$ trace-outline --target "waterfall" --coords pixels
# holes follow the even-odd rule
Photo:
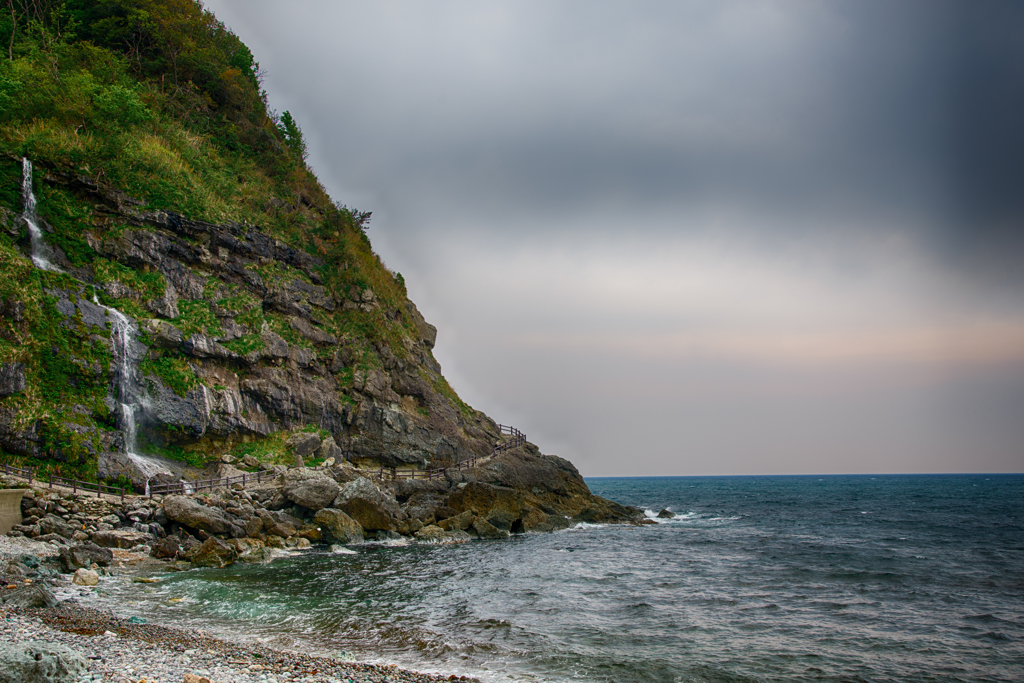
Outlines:
[[[131,320],[117,309],[105,306],[94,295],[93,302],[108,312],[113,319],[111,334],[116,362],[116,366],[112,386],[112,393],[118,408],[118,423],[124,437],[124,453],[146,480],[145,491],[149,494],[151,480],[158,474],[172,474],[159,460],[138,453],[138,432],[137,411],[143,407],[145,395],[138,368],[140,358],[136,357],[136,328]],[[45,242],[36,211],[37,202],[33,190],[33,165],[27,158],[23,158],[23,184],[22,188],[23,208],[22,218],[28,227],[31,244],[31,260],[37,268],[57,272],[64,272],[51,261],[54,253],[51,247]]]
[[[150,479],[162,473],[170,474],[169,470],[158,461],[138,452],[138,427],[137,414],[144,404],[145,396],[143,385],[138,370],[138,362],[135,339],[137,330],[132,320],[115,308],[104,306],[94,297],[93,302],[106,310],[113,319],[111,334],[116,364],[113,382],[113,394],[118,410],[118,422],[124,438],[124,453],[146,479],[146,492],[148,496]]]
[[[41,269],[57,272],[64,272],[52,263],[51,259],[54,253],[50,246],[45,242],[42,231],[38,224],[38,217],[36,211],[36,200],[33,190],[33,169],[32,162],[23,157],[23,183],[22,187],[23,209],[22,218],[28,227],[31,245],[31,258],[35,266]]]

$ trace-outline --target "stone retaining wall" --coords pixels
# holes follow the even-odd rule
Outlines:
[[[0,535],[5,535],[9,533],[14,525],[20,525],[22,522],[22,517],[21,502],[25,489],[0,489]]]

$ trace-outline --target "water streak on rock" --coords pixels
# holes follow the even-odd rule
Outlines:
[[[22,187],[23,209],[22,218],[28,227],[31,246],[31,258],[35,266],[41,269],[56,272],[64,272],[51,261],[54,254],[53,250],[45,241],[39,222],[36,209],[37,203],[33,190],[33,166],[30,160],[23,158],[23,183]]]

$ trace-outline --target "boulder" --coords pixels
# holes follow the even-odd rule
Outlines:
[[[657,518],[662,519],[671,519],[676,517],[676,514],[671,511],[667,509],[663,509],[657,514]]]
[[[253,564],[260,564],[268,562],[273,559],[273,555],[269,552],[264,543],[256,539],[242,538],[244,539],[233,539],[227,543],[235,552],[238,561]]]
[[[83,586],[96,586],[99,582],[99,576],[97,572],[84,568],[80,568],[75,571],[72,581],[73,584]]]
[[[341,510],[330,508],[318,510],[313,520],[321,526],[321,532],[323,539],[327,542],[334,542],[344,544],[357,544],[363,541],[364,536],[362,527],[354,520]]]
[[[80,568],[90,568],[94,563],[100,566],[109,566],[113,560],[113,555],[111,550],[93,543],[61,548],[59,561],[64,572],[71,573]]]
[[[63,645],[41,641],[26,641],[18,643],[0,643],[0,683],[72,683],[81,679],[88,671],[88,661],[79,653]]]
[[[41,535],[56,534],[67,539],[71,539],[76,529],[61,518],[51,514],[38,521]]]
[[[321,442],[320,438],[317,434],[308,432],[297,432],[287,439],[286,444],[296,455],[305,457],[311,455],[321,446]]]
[[[164,499],[163,508],[167,518],[180,524],[211,533],[227,533],[231,531],[231,524],[227,517],[220,509],[203,505],[188,496],[174,495]]]
[[[57,600],[50,590],[42,584],[33,584],[13,590],[5,590],[0,593],[0,601],[7,607],[33,608],[38,607],[49,608],[57,605]]]
[[[242,464],[246,467],[252,468],[256,468],[260,466],[260,461],[256,457],[252,455],[245,455],[242,459]]]
[[[401,479],[394,482],[394,490],[396,498],[401,502],[405,502],[417,494],[433,494],[437,496],[443,496],[447,494],[448,488],[446,481],[442,479]]]
[[[463,531],[471,527],[476,516],[470,509],[457,515],[445,519],[438,522],[438,527],[445,531]]]
[[[497,528],[484,519],[477,517],[473,523],[473,528],[481,539],[490,539],[505,538],[509,536],[508,532]]]
[[[136,546],[149,544],[154,540],[151,534],[133,530],[125,529],[117,529],[119,530],[98,531],[92,534],[92,539],[93,543],[104,548],[111,548],[130,549]]]
[[[394,498],[385,494],[366,478],[360,477],[342,487],[331,507],[341,510],[353,519],[366,531],[393,531],[395,527],[395,519],[400,511]]]
[[[174,559],[182,549],[179,537],[172,535],[164,538],[159,541],[152,546],[150,554],[153,557],[159,559]]]
[[[200,545],[190,550],[187,556],[193,566],[219,568],[228,566],[236,561],[237,553],[231,546],[215,537],[211,536]]]
[[[424,492],[413,495],[402,509],[410,517],[417,519],[426,523],[430,523],[438,519],[437,513],[438,509],[444,506],[444,499],[433,493]]]
[[[459,512],[470,510],[495,527],[504,531],[511,531],[524,512],[525,494],[514,489],[476,482],[470,482],[463,489],[458,489],[449,496],[448,506]]]
[[[317,457],[326,460],[333,458],[335,462],[339,462],[343,459],[344,455],[341,449],[336,443],[333,437],[329,436],[322,441],[316,452]]]
[[[284,474],[284,484],[281,490],[287,499],[310,510],[319,510],[330,506],[339,493],[341,488],[332,478],[322,472],[304,469],[293,469]]]
[[[531,506],[526,506],[525,511],[520,520],[520,530],[524,532],[549,532],[554,530],[554,524],[549,521],[548,515],[538,508]]]

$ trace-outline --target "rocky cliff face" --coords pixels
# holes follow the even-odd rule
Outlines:
[[[131,273],[143,273],[163,286],[144,291],[133,287],[130,278],[99,278],[95,267],[75,267],[59,250],[55,258],[78,282],[69,287],[47,289],[62,324],[96,344],[109,345],[109,313],[92,301],[93,295],[135,317],[139,333],[135,352],[145,372],[147,398],[138,417],[146,437],[157,447],[180,447],[212,457],[272,435],[311,426],[333,439],[348,460],[374,467],[437,467],[488,454],[500,436],[494,421],[440,392],[447,387],[431,352],[437,334],[407,298],[389,310],[370,287],[333,291],[324,285],[324,260],[269,236],[255,226],[191,221],[173,213],[140,211],[132,200],[114,191],[103,192],[92,181],[50,175],[48,181],[72,187],[96,202],[96,220],[82,231],[84,240],[97,255]],[[16,453],[45,457],[35,423],[19,427],[16,414],[9,409],[0,420],[0,446]],[[96,419],[76,425],[91,453],[117,450],[119,436]],[[403,333],[395,339],[370,342],[357,331],[362,318],[381,314]],[[24,389],[24,374],[16,363],[0,368],[3,390],[10,395]],[[21,302],[9,301],[0,310],[11,327],[17,327]],[[94,363],[89,370],[100,379],[108,369]]]

